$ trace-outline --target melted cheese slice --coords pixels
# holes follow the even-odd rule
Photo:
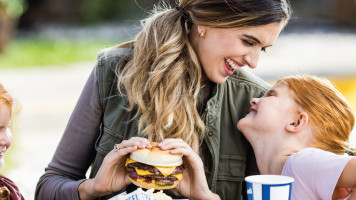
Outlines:
[[[144,179],[137,178],[136,181],[139,182],[144,182],[146,180]]]
[[[170,176],[168,175],[172,174],[176,167],[165,167],[153,166],[155,167],[165,176]],[[146,170],[142,170],[135,168],[136,171],[138,175],[142,175],[140,176],[147,175],[152,175],[154,174]],[[126,166],[131,163],[133,163],[138,162],[130,158],[127,158],[125,165]],[[176,174],[179,175],[181,174]],[[177,178],[180,180],[178,177]]]
[[[176,167],[161,167],[155,166],[164,176],[168,176],[174,171]]]
[[[126,166],[131,163],[133,163],[138,162],[130,158],[127,158],[125,165]]]
[[[146,170],[142,170],[137,168],[135,168],[137,175],[143,176],[146,175],[154,175],[154,173],[152,173]],[[130,158],[127,158],[125,165],[126,166],[131,163],[133,163],[138,162]]]
[[[136,168],[135,169],[138,175],[142,176],[147,175],[153,175],[155,174],[147,170],[143,170]]]
[[[184,174],[173,174],[175,175],[171,175],[177,178],[178,180],[178,181],[182,179],[183,175]]]

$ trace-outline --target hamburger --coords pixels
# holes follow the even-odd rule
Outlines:
[[[139,149],[131,153],[125,164],[126,169],[129,177],[133,183],[139,187],[147,189],[153,188],[157,190],[161,190],[174,188],[183,177],[183,164],[182,155],[176,155],[170,154],[168,150],[163,151],[159,148],[155,142],[151,142],[152,149]]]

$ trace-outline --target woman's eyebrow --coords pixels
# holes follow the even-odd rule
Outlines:
[[[260,44],[261,44],[261,43],[258,39],[253,36],[249,35],[243,35],[243,36],[253,40]]]
[[[257,42],[258,44],[262,44],[261,43],[256,37],[249,35],[243,35],[243,36],[253,40]],[[265,48],[273,46],[271,45],[267,45],[269,46],[265,46]]]

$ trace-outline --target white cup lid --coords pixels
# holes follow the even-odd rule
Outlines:
[[[292,183],[294,180],[294,178],[288,176],[278,175],[252,175],[254,176],[249,176],[245,178],[245,180],[246,182],[264,184],[285,184]]]

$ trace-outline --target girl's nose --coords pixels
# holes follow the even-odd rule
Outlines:
[[[252,105],[256,105],[258,103],[259,99],[260,98],[252,98],[250,101],[251,106]]]

